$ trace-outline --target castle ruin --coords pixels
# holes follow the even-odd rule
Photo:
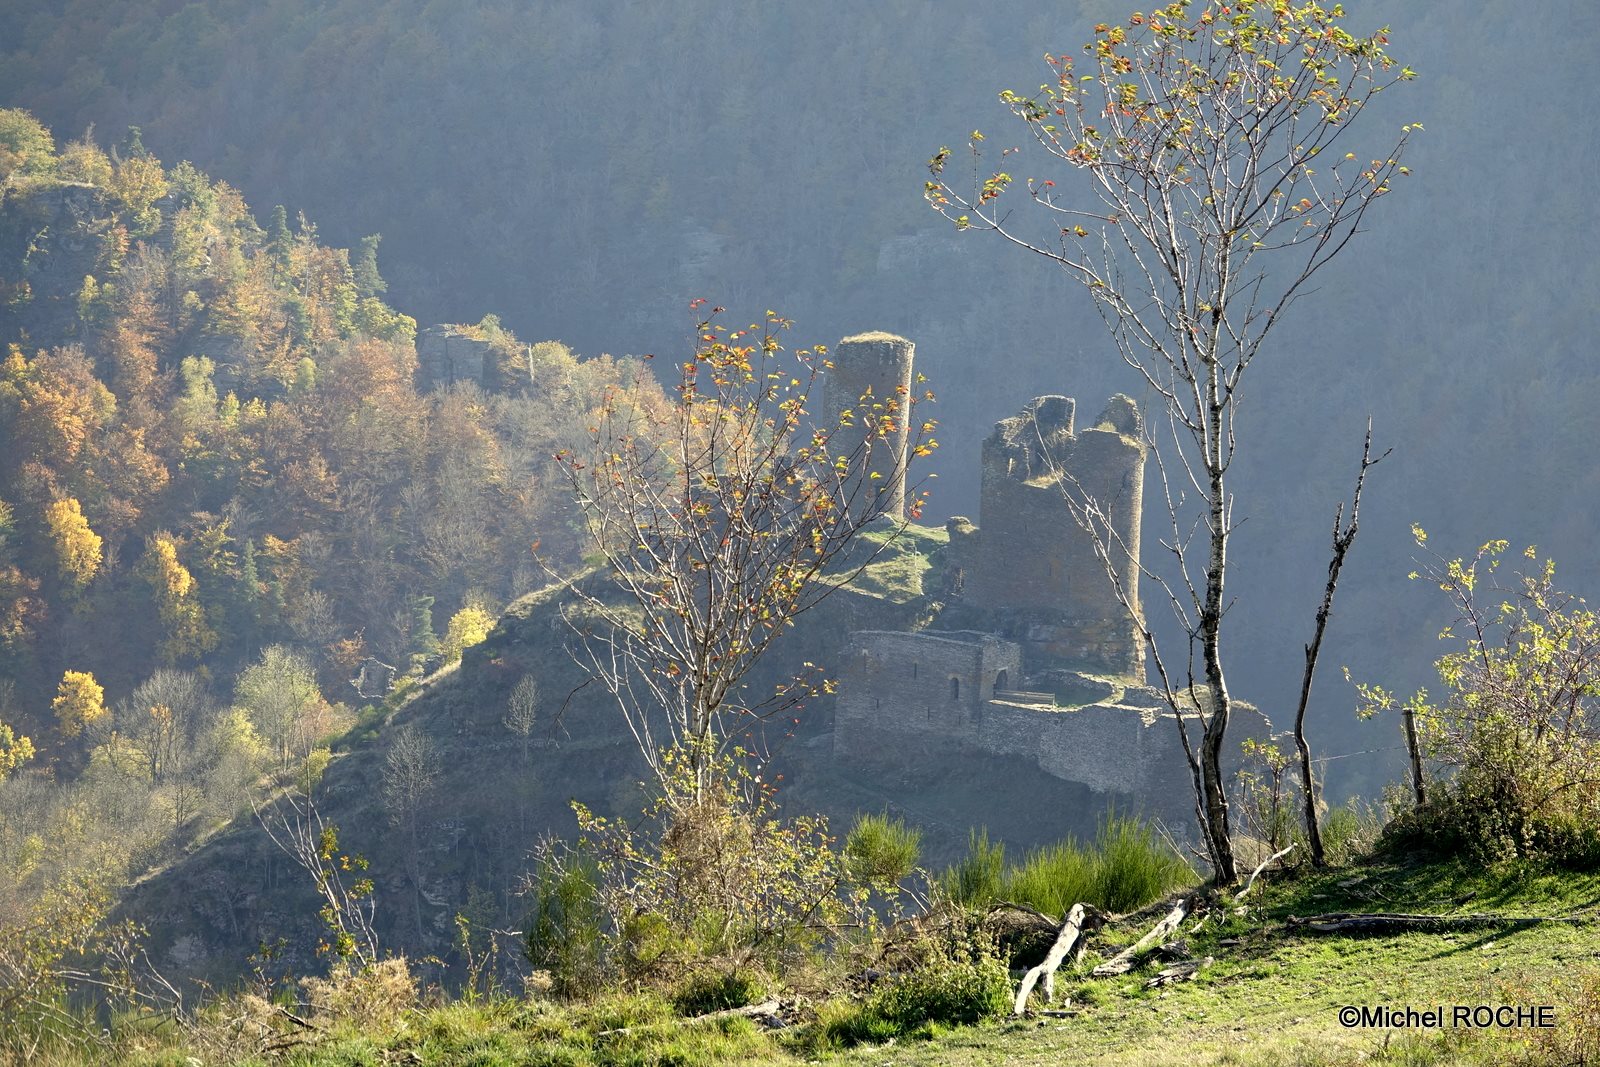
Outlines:
[[[1137,618],[1143,473],[1146,456],[1141,415],[1130,397],[1113,396],[1091,426],[1075,427],[1076,400],[1054,395],[1034,398],[1016,415],[999,422],[981,450],[980,526],[958,516],[947,522],[943,596],[930,627],[912,632],[860,631],[850,634],[840,654],[834,737],[835,759],[866,768],[925,759],[948,760],[964,749],[1027,760],[1062,780],[1083,784],[1112,801],[1182,824],[1192,818],[1191,774],[1175,722],[1162,694],[1145,685],[1145,651]],[[830,397],[859,395],[911,380],[912,344],[889,335],[867,334],[840,344],[840,382],[830,385]],[[1074,515],[1075,503],[1092,497],[1108,520],[1118,581],[1114,584],[1092,538]],[[1240,724],[1245,732],[1260,733],[1259,724]]]

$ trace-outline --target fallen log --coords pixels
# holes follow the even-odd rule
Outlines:
[[[1396,934],[1412,932],[1448,932],[1500,927],[1523,927],[1549,923],[1579,925],[1593,923],[1595,918],[1586,916],[1523,916],[1490,914],[1440,915],[1397,913],[1347,913],[1341,912],[1302,917],[1290,916],[1285,923],[1286,930],[1299,933],[1326,934]]]
[[[1146,935],[1111,959],[1097,966],[1091,973],[1091,977],[1109,977],[1123,974],[1132,969],[1139,957],[1177,928],[1188,914],[1193,902],[1191,898],[1184,898]]]
[[[1014,1004],[1014,1015],[1025,1015],[1029,995],[1042,977],[1045,1003],[1049,1003],[1054,998],[1054,978],[1056,971],[1082,935],[1099,927],[1105,918],[1098,910],[1081,902],[1072,906],[1058,932],[1055,940],[1044,960],[1028,971],[1021,983]]]
[[[688,1025],[725,1018],[770,1016],[778,1013],[781,1006],[777,999],[770,999],[760,1003],[741,1007],[722,1010],[687,1018],[669,1020],[659,1023],[646,1023],[639,1026],[619,1028],[597,1032],[596,1039],[628,1033],[634,1030],[644,1029],[664,1025]]]
[[[1163,969],[1145,983],[1145,988],[1156,988],[1177,982],[1193,980],[1202,969],[1214,962],[1214,958],[1209,955],[1200,959],[1183,961]]]
[[[1286,856],[1295,849],[1296,843],[1291,842],[1287,847],[1271,855],[1251,873],[1245,885],[1234,897],[1235,902],[1244,898],[1249,892],[1262,872],[1274,862]]]

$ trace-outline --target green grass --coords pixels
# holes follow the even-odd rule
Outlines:
[[[861,533],[861,539],[874,547],[882,546],[875,557],[849,585],[853,591],[899,603],[905,603],[924,595],[924,578],[933,565],[932,554],[949,543],[948,533],[944,529],[908,524],[899,530],[886,520],[878,520]]]
[[[1092,845],[1080,845],[1074,838],[1028,851],[1020,864],[1005,866],[1003,845],[991,844],[986,833],[974,832],[969,839],[969,854],[943,874],[942,883],[953,899],[973,907],[983,907],[1001,900],[1027,905],[1050,916],[1062,916],[1074,903],[1085,902],[1112,912],[1132,912],[1176,889],[1197,880],[1193,871],[1145,825],[1135,818],[1111,815],[1103,822]]]
[[[1072,1017],[998,1023],[956,1031],[929,1043],[897,1047],[896,1065],[952,1065],[978,1062],[1199,1067],[1353,1067],[1357,1064],[1450,1065],[1526,1064],[1530,1067],[1578,1062],[1541,1042],[1574,1041],[1588,1033],[1590,1064],[1600,1060],[1600,998],[1590,986],[1587,1027],[1579,1020],[1582,975],[1600,975],[1600,927],[1556,925],[1366,938],[1297,935],[1284,930],[1287,917],[1338,911],[1411,911],[1444,914],[1600,915],[1600,877],[1441,863],[1375,862],[1270,885],[1247,900],[1244,915],[1214,915],[1198,933],[1180,932],[1194,956],[1215,958],[1196,981],[1149,991],[1143,985],[1155,964],[1114,979],[1087,979],[1093,965],[1140,935],[1154,921],[1128,922],[1102,932],[1074,978],[1065,969],[1058,978],[1059,1008],[1077,1013]],[[1346,1004],[1416,1006],[1468,1004],[1558,1005],[1554,1031],[1420,1031],[1344,1029],[1336,1014]],[[881,1063],[865,1050],[841,1054],[840,1063]]]
[[[820,1057],[837,1064],[948,1067],[976,1063],[1153,1067],[1354,1067],[1358,1064],[1425,1066],[1600,1064],[1600,875],[1385,859],[1316,874],[1305,873],[1258,886],[1240,914],[1233,905],[1215,910],[1197,931],[1188,925],[1179,934],[1194,956],[1215,958],[1196,981],[1149,991],[1143,986],[1157,962],[1108,980],[1088,977],[1093,965],[1149,929],[1150,915],[1125,920],[1093,936],[1087,958],[1058,975],[1056,1008],[1073,1015],[961,1026],[919,1018],[962,1015],[947,1006],[998,1000],[983,982],[879,992],[814,1004],[808,1024],[771,1034],[742,1018],[689,1023],[661,996],[612,994],[581,1006],[511,999],[449,1004],[412,1014],[392,1033],[337,1029],[319,1044],[271,1062],[311,1066],[418,1063],[455,1067],[536,1064],[795,1064]],[[1413,1007],[1488,1004],[1557,1006],[1557,1027],[1551,1031],[1416,1031],[1344,1029],[1337,1009],[1349,1004]],[[1333,937],[1297,933],[1285,927],[1286,918],[1335,911],[1405,911],[1447,914],[1579,915],[1589,922],[1382,937]],[[164,1031],[145,1031],[112,1056],[102,1050],[40,1057],[44,1067],[121,1062],[149,1066],[252,1061],[218,1058]]]

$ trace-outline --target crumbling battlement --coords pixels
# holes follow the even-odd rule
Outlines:
[[[1055,395],[1033,398],[1017,415],[1000,421],[981,449],[980,527],[961,517],[949,519],[938,603],[931,603],[939,629],[907,633],[873,630],[851,633],[839,660],[840,688],[835,710],[834,749],[840,760],[866,765],[948,760],[962,751],[1028,759],[1049,774],[1128,801],[1148,814],[1182,821],[1192,803],[1189,770],[1177,727],[1159,694],[1143,685],[1145,652],[1136,620],[1145,447],[1140,413],[1130,397],[1115,395],[1091,426],[1077,428],[1075,399]],[[847,409],[863,418],[865,401],[907,396],[912,370],[912,343],[888,334],[867,334],[842,341],[829,378],[827,416],[836,419]],[[893,482],[896,516],[903,499],[904,441],[874,454],[872,468]],[[1081,520],[1085,501],[1092,501],[1104,524],[1106,550],[1117,565],[1114,583]]]
[[[1063,780],[1080,783],[1119,807],[1181,827],[1193,817],[1192,778],[1174,717],[1161,694],[1150,687],[1083,675],[1076,678],[1085,702],[1063,703],[1047,693],[1018,690],[1022,650],[1018,644],[985,633],[860,631],[850,634],[849,653],[843,657],[833,734],[834,752],[841,762],[871,769],[960,760],[963,751],[1019,759]],[[1268,740],[1271,727],[1254,708],[1239,702],[1232,736]],[[1230,775],[1240,762],[1237,748],[1225,753],[1225,769]],[[1065,683],[1057,676],[1053,686],[1060,691]]]
[[[1073,514],[1073,499],[1092,498],[1109,515],[1120,582],[1137,606],[1144,453],[1139,412],[1130,398],[1115,395],[1091,428],[1075,430],[1075,400],[1060,395],[1031,400],[1018,415],[1001,421],[982,446],[981,527],[962,536],[977,541],[963,550],[963,600],[980,614],[962,624],[982,626],[1022,643],[1029,672],[1060,666],[1144,680],[1144,652],[1133,617],[1120,602],[1091,536]]]
[[[850,653],[843,659],[834,728],[834,751],[842,761],[868,767],[957,758],[963,749],[1022,759],[1063,780],[1078,782],[1154,817],[1181,821],[1190,801],[1188,768],[1169,712],[1156,709],[1157,694],[1142,687],[1111,687],[1106,702],[1077,707],[1056,707],[1049,695],[1020,691],[1022,652],[1020,645],[982,632],[865,632],[850,635]]]

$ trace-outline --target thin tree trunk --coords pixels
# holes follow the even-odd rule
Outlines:
[[[1364,443],[1362,460],[1352,501],[1349,525],[1343,526],[1342,503],[1337,510],[1333,524],[1332,551],[1324,594],[1316,616],[1316,624],[1312,642],[1305,646],[1305,666],[1295,722],[1294,735],[1300,758],[1304,803],[1304,819],[1312,862],[1315,867],[1325,867],[1326,860],[1318,815],[1320,800],[1309,745],[1305,735],[1304,725],[1315,672],[1326,627],[1343,563],[1358,531],[1360,501],[1367,470],[1388,455],[1388,450],[1376,460],[1371,458],[1372,423],[1369,416]]]
[[[1201,748],[1207,836],[1219,884],[1232,884],[1237,881],[1237,869],[1232,847],[1227,796],[1220,763],[1229,720],[1231,699],[1226,686],[1220,650],[1220,629],[1223,610],[1228,531],[1227,501],[1222,450],[1223,404],[1219,394],[1215,361],[1208,361],[1209,370],[1206,456],[1209,494],[1210,554],[1206,576],[1204,602],[1200,618],[1205,677],[1211,705],[1205,714]]]

